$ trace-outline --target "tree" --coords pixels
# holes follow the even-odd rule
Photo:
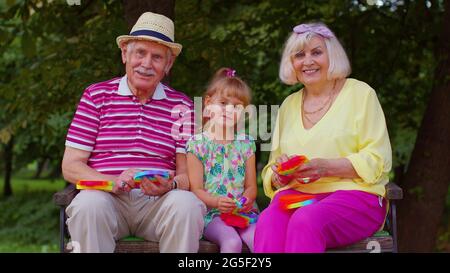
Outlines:
[[[441,28],[440,41],[437,48],[436,57],[439,61],[435,74],[434,83],[412,155],[410,164],[402,182],[406,197],[400,202],[399,211],[399,246],[401,251],[424,252],[430,252],[435,250],[437,230],[441,221],[450,180],[450,75],[450,1],[445,1],[445,11]]]
[[[14,1],[0,2],[0,95],[0,140],[4,158],[8,151],[13,151],[13,164],[4,164],[9,168],[2,172],[7,178],[9,173],[35,160],[46,158],[50,160],[53,169],[58,170],[63,151],[66,132],[75,108],[83,90],[92,83],[107,79],[121,74],[120,52],[115,44],[115,37],[126,32],[125,22],[120,18],[123,13],[120,2],[109,0],[103,1],[86,1],[82,6],[69,6],[63,1]],[[8,142],[14,137],[14,147],[8,148]],[[5,186],[10,184],[6,178]],[[112,54],[117,51],[117,58]]]
[[[13,159],[13,155],[14,139],[12,136],[6,145],[5,143],[4,153],[3,151],[4,156],[3,161],[4,159],[4,191],[3,193],[5,197],[13,196],[12,195],[13,193],[11,183],[12,169]]]
[[[174,20],[175,4],[175,0],[150,0],[152,1],[144,0],[123,0],[124,13],[126,22],[130,31],[141,14],[148,11],[161,14],[166,16]]]

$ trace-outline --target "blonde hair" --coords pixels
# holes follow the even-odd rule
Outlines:
[[[251,90],[247,84],[239,77],[235,75],[235,70],[228,68],[220,68],[214,75],[211,80],[203,96],[203,109],[207,108],[206,107],[205,102],[207,97],[211,98],[215,96],[229,97],[233,97],[239,99],[243,104],[243,108],[246,108],[250,104],[251,100]],[[206,116],[202,116],[202,125],[206,127],[210,118]],[[234,128],[236,132],[241,129],[238,124],[235,124]]]
[[[232,69],[228,68],[220,68],[214,75],[211,80],[203,97],[203,98],[217,96],[215,95],[226,97],[233,97],[237,98],[242,102],[244,107],[248,106],[251,101],[251,90],[247,84],[239,77],[235,75]]]
[[[281,81],[289,85],[293,85],[299,82],[297,78],[295,70],[293,66],[291,56],[296,52],[303,49],[314,37],[319,37],[324,40],[328,54],[329,62],[329,67],[327,77],[330,80],[346,78],[351,72],[350,62],[344,49],[334,34],[333,37],[329,38],[322,37],[322,36],[313,32],[307,32],[299,34],[294,32],[292,32],[286,42],[284,47],[280,65],[279,74]],[[321,26],[328,28],[324,23],[312,23],[307,25],[314,27]]]

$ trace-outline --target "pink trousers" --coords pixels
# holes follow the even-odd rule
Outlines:
[[[310,205],[296,209],[286,210],[280,208],[279,199],[281,195],[299,193],[294,190],[287,190],[277,193],[268,207],[261,213],[256,226],[254,245],[254,253],[318,253],[323,252],[327,249],[341,247],[355,243],[372,235],[379,230],[386,216],[386,200],[380,198],[376,195],[360,191],[345,191],[341,190],[331,193],[315,194],[317,202]]]

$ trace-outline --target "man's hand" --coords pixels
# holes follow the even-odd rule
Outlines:
[[[153,182],[148,179],[145,177],[142,178],[141,183],[141,189],[144,193],[145,195],[154,196],[161,196],[173,189],[173,183],[174,173],[170,171],[169,175],[169,179],[165,179],[161,176],[155,175],[157,182]]]
[[[115,184],[112,190],[112,192],[117,194],[121,192],[128,192],[132,190],[134,188],[135,184],[134,179],[133,180],[134,176],[140,170],[134,169],[129,169],[124,171],[114,180]]]

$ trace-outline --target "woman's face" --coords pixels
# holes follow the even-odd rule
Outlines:
[[[329,59],[327,49],[325,43],[323,39],[319,37],[313,37],[305,46],[302,50],[294,53],[291,58],[294,69],[298,80],[305,85],[311,85],[321,83],[327,81],[327,77],[329,65]]]

